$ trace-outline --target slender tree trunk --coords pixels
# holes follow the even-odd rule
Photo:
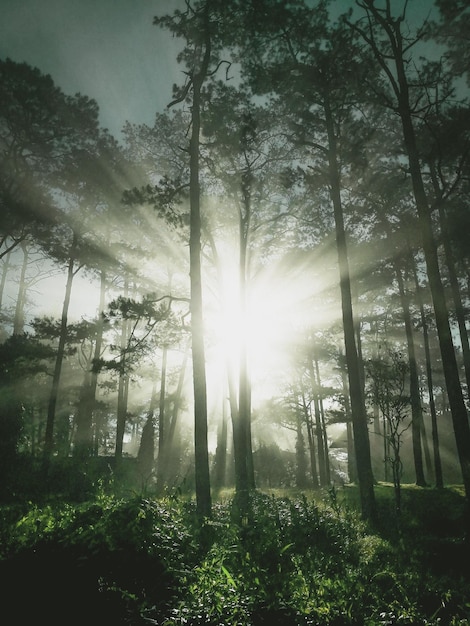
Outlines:
[[[315,391],[313,402],[314,406],[315,424],[315,430],[317,442],[317,450],[319,470],[320,484],[323,487],[327,485],[325,455],[325,448],[323,438],[323,432],[321,422],[320,408],[319,404],[318,395]]]
[[[410,309],[409,299],[405,289],[402,271],[397,262],[394,260],[394,267],[397,280],[404,321],[408,355],[410,386],[410,394],[412,418],[411,426],[412,436],[412,443],[416,482],[417,486],[425,486],[426,484],[424,473],[422,448],[421,443],[421,433],[422,411],[415,349]]]
[[[355,337],[356,339],[359,368],[362,389],[362,393],[365,394],[365,372],[364,361],[362,351],[361,322],[361,318],[359,314],[354,314]],[[358,307],[359,300],[358,293],[358,284],[357,280],[351,281],[351,295],[353,306],[353,312],[355,307]]]
[[[202,288],[201,265],[201,226],[199,164],[201,113],[201,89],[208,70],[211,53],[208,6],[205,10],[205,48],[200,71],[193,76],[192,124],[190,144],[190,255],[191,325],[194,405],[195,469],[196,497],[196,505],[198,513],[201,517],[211,516],[211,501],[208,444],[207,401]]]
[[[315,420],[315,431],[317,442],[317,450],[320,484],[322,487],[327,485],[327,480],[325,454],[325,448],[321,418],[320,407],[320,392],[319,383],[316,377],[313,361],[309,358],[309,368],[313,397],[313,401]]]
[[[100,293],[98,311],[98,318],[95,345],[93,359],[95,363],[101,356],[103,342],[104,324],[103,311],[104,313],[106,295],[107,279],[106,272],[102,269],[100,277]],[[94,412],[95,412],[97,387],[98,381],[98,371],[92,368],[90,386],[90,414],[87,418],[87,421],[90,425],[90,429],[92,429]],[[99,437],[99,429],[97,416],[95,416],[94,434],[91,434],[93,442],[93,450],[98,450],[97,441]]]
[[[347,450],[348,460],[347,458],[348,476],[349,482],[353,483],[357,482],[357,470],[355,456],[354,441],[352,429],[352,425],[350,401],[350,396],[348,388],[347,374],[346,370],[344,357],[340,349],[338,361],[341,376],[344,404],[347,441]]]
[[[82,385],[80,390],[76,418],[76,430],[74,436],[73,456],[82,462],[92,455],[93,449],[92,425],[91,420],[88,419],[91,414],[90,405],[94,404],[91,394],[91,375],[87,367]]]
[[[243,197],[240,210],[239,221],[239,271],[241,335],[240,339],[239,392],[238,412],[239,426],[239,441],[235,449],[236,453],[235,463],[240,466],[236,472],[238,478],[237,491],[248,491],[255,488],[254,469],[252,455],[251,428],[251,389],[248,362],[247,327],[247,284],[248,262],[248,242],[251,218],[251,194],[252,174],[249,165],[242,175],[242,193]]]
[[[118,384],[117,413],[115,456],[117,465],[122,458],[123,450],[123,445],[127,415],[127,396],[126,389],[128,389],[128,378],[126,356],[126,351],[129,338],[130,328],[130,324],[129,320],[123,319],[121,331],[120,346],[121,355],[120,360],[120,366]],[[128,277],[126,276],[124,288],[124,297],[128,297],[129,289]]]
[[[3,303],[3,297],[5,289],[6,281],[8,273],[10,266],[11,251],[8,251],[4,258],[2,266],[2,274],[0,282],[0,311]]]
[[[97,427],[95,423],[95,434],[93,431],[93,412],[95,407],[98,372],[93,369],[92,363],[100,358],[101,354],[104,327],[102,314],[104,310],[106,283],[105,272],[102,272],[100,279],[100,294],[93,352],[92,361],[89,365],[90,369],[86,373],[80,396],[79,404],[77,412],[77,428],[74,440],[74,455],[83,460],[95,454],[96,446],[94,438],[98,437]]]
[[[152,391],[150,403],[146,421],[142,430],[141,439],[137,456],[139,466],[139,470],[143,478],[146,479],[151,476],[154,467],[155,445],[155,436],[154,417],[157,400],[156,384],[154,385]]]
[[[180,370],[176,391],[175,390],[168,433],[168,448],[170,456],[174,456],[175,440],[175,434],[183,397],[183,391],[186,373],[189,349],[185,349],[182,364]]]
[[[296,411],[296,443],[295,447],[296,455],[296,487],[300,489],[305,489],[308,483],[307,478],[307,465],[305,445],[303,430],[303,421],[299,411]]]
[[[435,402],[431,355],[430,346],[428,324],[423,304],[422,293],[417,274],[415,265],[413,265],[413,272],[420,313],[421,324],[423,331],[423,340],[425,353],[426,371],[426,375],[429,398],[429,406],[431,418],[431,428],[433,448],[435,482],[437,488],[443,488],[443,481],[442,466],[440,454],[439,440],[437,420],[437,414]]]
[[[225,354],[225,359],[228,390],[228,401],[229,401],[234,453],[235,477],[236,490],[241,490],[248,481],[248,471],[245,472],[245,465],[243,451],[244,447],[241,441],[241,429],[239,417],[239,393],[237,388],[235,368],[230,354]],[[224,275],[220,261],[218,251],[210,230],[205,234],[210,244],[213,258],[217,273],[219,291],[222,295],[221,306],[221,313],[224,320],[228,317],[227,304],[224,297],[225,291]],[[240,370],[238,374],[240,381]],[[215,475],[217,478],[217,471]]]
[[[165,411],[166,393],[167,360],[168,349],[166,345],[163,348],[162,358],[161,377],[159,404],[158,435],[158,448],[157,471],[157,493],[162,493],[165,481],[167,453],[166,413]]]
[[[330,486],[331,480],[329,454],[328,435],[327,437],[326,423],[322,390],[322,383],[320,373],[318,358],[314,356],[315,372],[318,391],[321,425],[324,450],[325,476],[326,484]]]
[[[319,488],[319,482],[318,478],[316,456],[315,445],[315,441],[314,437],[312,419],[308,407],[305,401],[305,397],[302,395],[302,406],[304,414],[304,417],[307,429],[307,434],[309,447],[310,463],[310,467],[312,479],[313,489],[315,490]]]
[[[97,423],[93,431],[93,417],[96,401],[96,393],[98,376],[98,372],[93,367],[93,362],[97,361],[101,355],[104,328],[103,315],[105,303],[106,285],[106,274],[102,270],[100,278],[100,293],[92,359],[88,366],[81,392],[77,414],[77,428],[74,440],[74,455],[83,460],[89,457],[97,454],[97,444],[96,440],[99,436],[98,427]]]
[[[65,293],[62,309],[58,348],[56,357],[48,406],[44,446],[44,467],[47,472],[52,454],[54,449],[54,425],[62,368],[65,352],[65,348],[67,336],[67,325],[69,308],[74,275],[75,252],[78,244],[78,237],[74,232],[71,246],[69,259],[68,263]]]
[[[214,468],[214,476],[213,480],[215,489],[219,491],[221,489],[225,486],[227,459],[227,437],[228,433],[226,411],[226,400],[224,396],[222,400],[222,405],[221,418],[218,425],[217,436],[217,444],[215,453]]]
[[[20,276],[18,293],[15,310],[13,332],[14,335],[22,334],[24,331],[25,313],[24,313],[26,301],[26,293],[27,289],[26,280],[26,274],[28,266],[29,254],[28,245],[25,240],[20,243],[23,254],[23,261]]]
[[[328,101],[325,99],[324,107],[328,138],[328,157],[330,193],[334,211],[337,250],[340,276],[340,286],[346,362],[348,374],[352,421],[362,515],[366,520],[375,521],[377,516],[371,460],[369,436],[360,369],[355,339],[355,331],[351,295],[351,286],[346,236],[340,190],[340,176],[338,164],[337,145],[334,123]]]

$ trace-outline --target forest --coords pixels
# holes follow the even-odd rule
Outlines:
[[[6,57],[0,60],[0,565],[5,606],[20,625],[44,618],[49,624],[294,626],[470,625],[470,341],[470,208],[470,12],[467,0],[230,0],[184,0],[166,5],[152,20],[156,38],[164,31],[177,41],[177,77],[165,110],[155,110],[153,125],[130,118],[117,134],[102,126],[99,102],[84,93],[68,94],[41,68]],[[156,72],[175,74],[155,59]]]

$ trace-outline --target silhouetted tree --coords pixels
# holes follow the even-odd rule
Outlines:
[[[424,183],[415,128],[416,118],[420,117],[418,92],[424,93],[422,82],[410,76],[411,67],[408,61],[412,47],[421,39],[425,30],[425,26],[413,36],[405,33],[404,26],[406,14],[406,6],[398,16],[393,15],[390,4],[383,10],[379,9],[372,0],[357,1],[358,6],[364,10],[367,18],[352,25],[354,29],[360,33],[382,70],[388,89],[383,84],[383,101],[397,113],[401,119],[404,146],[408,161],[413,193],[418,214],[429,283],[431,290],[444,372],[461,468],[467,500],[470,500],[470,430],[467,412],[460,382],[459,371],[449,321],[449,316],[434,237],[430,206]],[[393,62],[393,71],[389,65]],[[439,96],[445,98],[445,93]]]

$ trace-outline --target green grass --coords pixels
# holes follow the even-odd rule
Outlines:
[[[233,510],[233,491],[223,492],[215,499],[212,518],[201,523],[196,516],[193,498],[119,498],[104,493],[79,505],[61,503],[2,509],[0,571],[3,583],[4,611],[16,609],[18,623],[46,618],[49,624],[95,623],[101,626],[157,624],[161,626],[203,625],[244,626],[386,626],[406,624],[429,626],[467,626],[470,613],[469,549],[464,537],[464,497],[459,486],[438,491],[404,485],[403,512],[399,523],[394,514],[393,486],[381,483],[376,488],[380,524],[372,530],[362,521],[357,507],[358,495],[354,485],[319,493],[273,490],[252,494],[249,509],[239,522]]]

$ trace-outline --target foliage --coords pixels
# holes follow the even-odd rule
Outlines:
[[[231,499],[214,504],[212,517],[201,522],[196,515],[194,502],[170,497],[156,501],[137,496],[125,499],[100,492],[93,501],[76,506],[68,504],[31,505],[27,512],[4,508],[2,521],[4,544],[0,568],[8,587],[5,597],[10,599],[11,588],[23,577],[22,593],[28,583],[41,611],[40,595],[48,584],[42,578],[32,579],[47,564],[53,597],[62,592],[71,603],[80,601],[97,623],[130,624],[155,623],[167,626],[209,624],[240,625],[321,625],[464,624],[470,608],[468,589],[468,569],[439,571],[438,561],[432,557],[439,543],[458,545],[462,555],[468,552],[460,541],[460,527],[451,526],[447,534],[442,526],[438,535],[429,520],[439,515],[441,497],[461,512],[462,494],[415,489],[409,492],[409,521],[405,521],[401,542],[396,542],[388,525],[388,506],[392,498],[391,489],[381,488],[379,500],[383,530],[372,532],[357,514],[357,507],[347,503],[351,493],[331,494],[329,499],[315,501],[302,494],[290,497],[255,493],[250,496],[249,514],[239,524],[234,521]],[[427,527],[416,546],[416,526],[429,503]],[[70,576],[68,588],[63,581],[65,576]],[[467,557],[460,557],[462,568]]]
[[[44,374],[54,353],[48,346],[44,346],[37,338],[25,335],[13,335],[0,345],[0,473],[2,477],[2,484],[0,488],[0,498],[4,496],[8,491],[11,481],[15,479],[13,465],[19,451],[21,440],[24,436],[26,408],[33,400],[34,396],[37,392],[37,385],[32,385],[31,381]]]
[[[15,523],[4,551],[4,560],[0,563],[2,572],[8,572],[8,596],[11,602],[27,589],[32,612],[31,618],[46,609],[45,602],[48,597],[48,584],[58,602],[70,603],[77,612],[71,619],[97,619],[99,623],[128,623],[126,618],[139,620],[138,614],[157,598],[163,606],[175,592],[176,572],[188,565],[183,561],[191,552],[191,538],[181,522],[179,512],[173,507],[139,498],[124,500],[102,494],[96,501],[79,506],[59,505],[34,506]],[[59,623],[61,606],[52,607],[47,614],[52,623]],[[48,578],[43,576],[47,568]]]
[[[369,360],[365,365],[369,381],[368,388],[368,395],[372,398],[372,402],[379,408],[387,425],[383,436],[389,451],[383,462],[389,462],[392,470],[395,493],[396,509],[400,513],[401,505],[401,482],[403,471],[403,465],[401,457],[402,442],[404,434],[411,424],[407,421],[411,400],[406,388],[409,374],[409,365],[404,359],[402,354],[388,347],[386,353],[378,358]]]

